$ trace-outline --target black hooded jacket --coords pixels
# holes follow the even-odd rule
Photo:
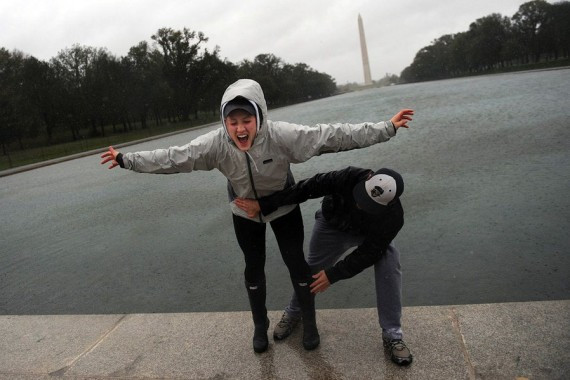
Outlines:
[[[268,214],[283,205],[301,203],[309,199],[324,197],[321,210],[324,218],[336,229],[354,234],[364,235],[364,240],[354,251],[325,271],[331,284],[339,280],[351,278],[376,262],[386,251],[389,244],[396,236],[404,224],[403,209],[399,198],[387,207],[385,212],[379,215],[369,213],[359,208],[354,199],[352,193],[354,186],[359,182],[368,178],[373,172],[372,170],[353,167],[348,167],[342,170],[319,174],[299,182],[293,186],[270,196],[259,199],[260,208],[263,215]]]

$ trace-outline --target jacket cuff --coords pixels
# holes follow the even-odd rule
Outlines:
[[[325,273],[331,285],[335,283],[341,279],[339,274],[335,267],[332,267],[325,270]]]
[[[279,208],[274,205],[266,198],[259,198],[258,201],[260,208],[261,213],[265,216],[266,216],[277,210]]]
[[[123,159],[123,154],[119,152],[115,159],[121,168],[125,168],[124,162]]]
[[[396,135],[397,131],[397,130],[394,124],[390,121],[386,121],[386,123],[389,135],[392,136]]]

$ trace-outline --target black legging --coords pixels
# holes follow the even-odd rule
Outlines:
[[[303,249],[304,231],[303,222],[299,206],[297,206],[293,211],[270,222],[271,227],[275,235],[283,260],[288,268],[291,278],[296,279],[304,279],[310,277],[311,271],[305,259]],[[266,240],[265,235],[266,227],[266,223],[255,222],[239,216],[233,215],[233,220],[234,228],[238,243],[244,254],[246,264],[245,271],[245,278],[248,283],[257,283],[265,280],[264,268],[266,255],[265,244]]]

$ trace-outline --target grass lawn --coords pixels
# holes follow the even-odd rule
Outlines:
[[[77,141],[60,143],[47,146],[39,146],[21,150],[15,150],[16,143],[13,143],[10,148],[15,149],[8,151],[9,155],[0,155],[0,171],[21,166],[49,160],[87,151],[102,148],[127,142],[146,138],[162,134],[200,126],[217,120],[213,119],[204,119],[206,120],[172,123],[165,123],[160,126],[152,125],[145,129],[138,129],[124,133],[111,133],[111,129],[107,128],[108,134],[103,137],[83,138]],[[32,145],[28,142],[24,141],[24,145]],[[62,134],[67,131],[61,131]]]

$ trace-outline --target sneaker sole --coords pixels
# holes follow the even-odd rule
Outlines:
[[[396,364],[400,366],[406,366],[411,364],[413,360],[413,358],[411,357],[408,359],[397,359],[391,358],[392,361]]]

